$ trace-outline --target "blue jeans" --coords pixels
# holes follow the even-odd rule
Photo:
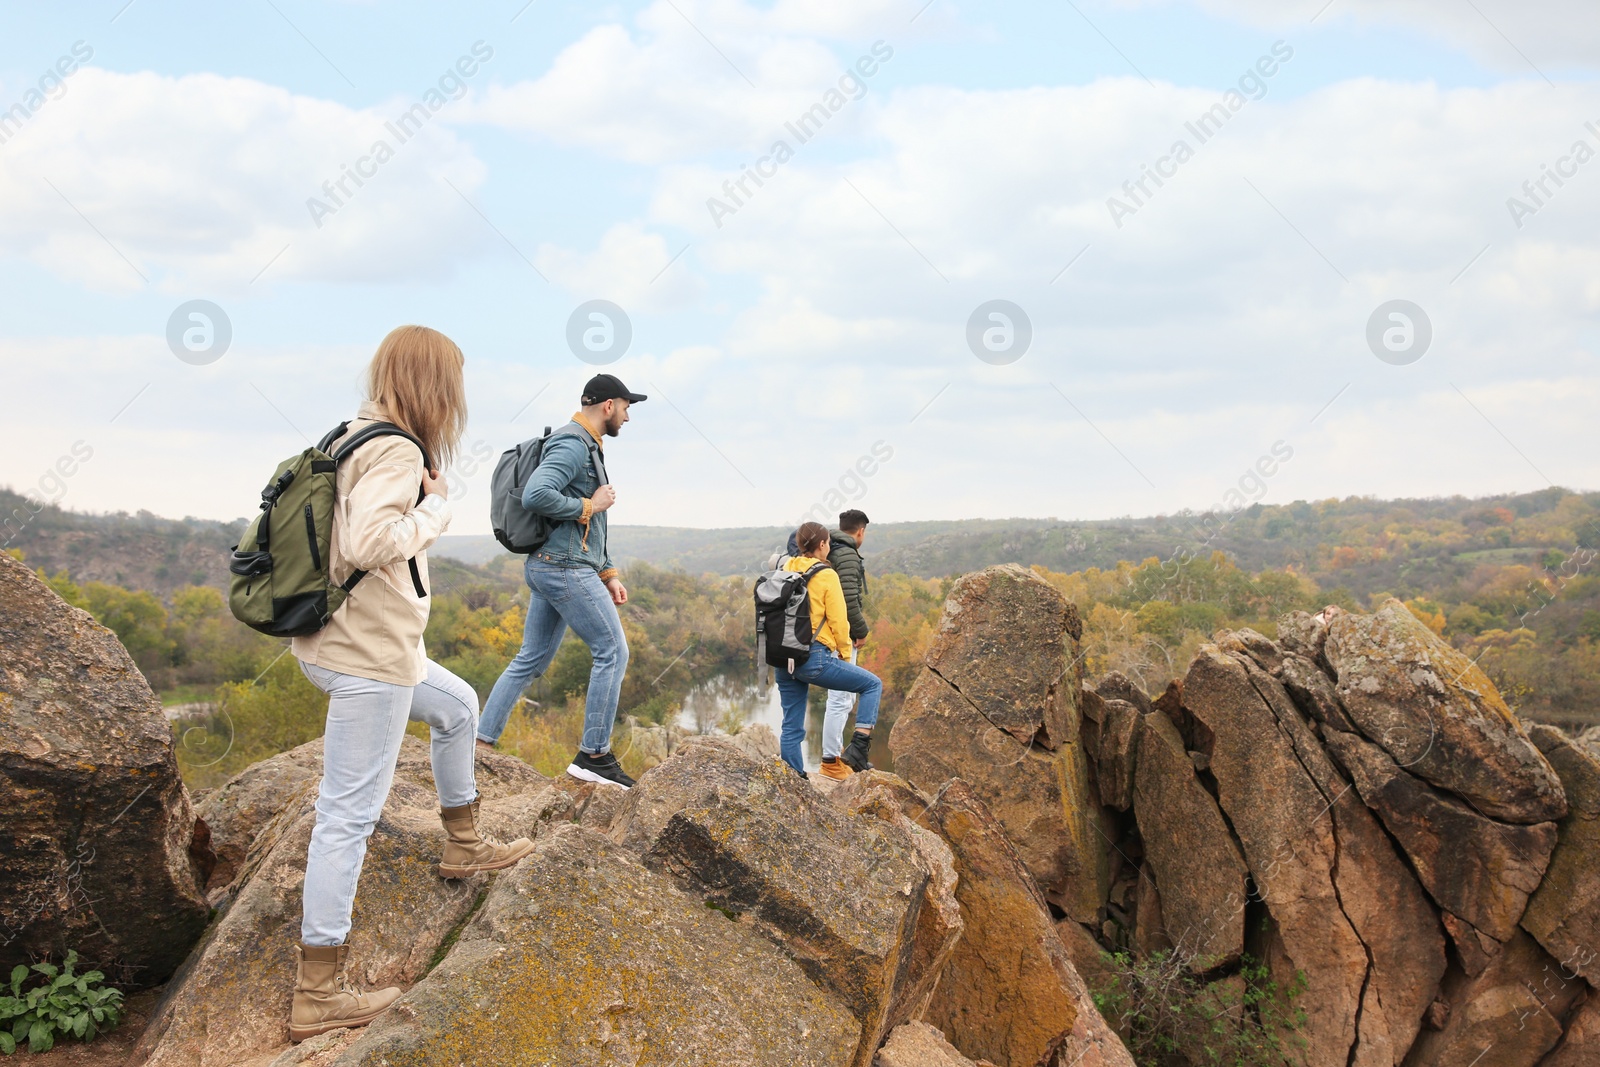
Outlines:
[[[499,739],[514,704],[531,681],[542,676],[549,666],[568,627],[589,647],[593,662],[587,693],[582,750],[596,755],[608,751],[629,654],[617,609],[595,569],[587,566],[558,566],[534,556],[528,558],[524,571],[530,594],[522,646],[496,683],[483,710],[476,737],[491,744]]]
[[[807,703],[810,685],[815,684],[829,690],[859,694],[860,698],[857,714],[857,728],[870,728],[876,724],[882,689],[882,682],[869,671],[841,659],[824,644],[817,642],[812,644],[808,659],[792,673],[781,666],[775,669],[783,712],[780,746],[781,758],[798,772],[804,773],[802,745],[805,737]]]
[[[473,732],[478,710],[476,693],[467,683],[430,660],[425,681],[413,688],[344,674],[301,662],[303,674],[330,697],[324,737],[323,770],[316,807],[316,821],[309,844],[303,891],[302,941],[311,946],[343,945],[350,928],[353,903],[370,836],[387,799],[407,721],[421,721],[431,726],[433,772],[441,807],[464,807],[476,798]]]

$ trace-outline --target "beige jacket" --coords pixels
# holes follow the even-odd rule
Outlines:
[[[368,571],[326,627],[314,635],[292,639],[292,651],[299,660],[332,671],[404,686],[417,686],[427,677],[423,634],[430,611],[430,599],[416,596],[407,560],[415,558],[424,588],[431,590],[425,552],[448,527],[452,514],[447,499],[431,494],[417,502],[423,475],[423,455],[415,445],[401,437],[382,437],[364,444],[339,467],[333,530],[330,579],[342,583],[356,568]],[[350,434],[375,421],[389,421],[381,406],[367,401],[349,427]]]

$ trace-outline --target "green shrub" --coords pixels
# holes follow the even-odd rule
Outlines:
[[[1136,957],[1123,951],[1106,954],[1113,974],[1108,986],[1092,990],[1096,1007],[1119,1032],[1138,1067],[1279,1067],[1308,1042],[1297,1032],[1306,1015],[1295,1003],[1307,986],[1302,972],[1284,988],[1271,977],[1268,967],[1246,954],[1237,973],[1208,979],[1190,972],[1188,957],[1165,950]]]
[[[203,719],[182,719],[173,724],[180,771],[189,789],[210,788],[221,784],[250,765],[322,736],[329,699],[305,678],[295,657],[285,653],[253,682],[224,683],[216,689],[216,713]]]
[[[92,1040],[98,1033],[116,1027],[121,1014],[122,994],[116,989],[102,986],[103,974],[97,969],[75,976],[76,951],[69,951],[61,967],[46,963],[14,967],[8,986],[0,986],[9,995],[0,995],[0,1053],[11,1055],[24,1040],[31,1052],[44,1052],[52,1048],[58,1036],[70,1036],[86,1041]]]

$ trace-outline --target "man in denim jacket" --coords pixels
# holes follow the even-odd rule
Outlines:
[[[523,644],[494,687],[481,715],[478,740],[492,747],[504,729],[509,712],[529,682],[545,673],[568,627],[589,647],[593,662],[586,699],[585,725],[581,747],[566,773],[581,780],[633,785],[609,748],[629,651],[617,610],[629,597],[609,554],[606,513],[617,497],[605,474],[603,437],[616,437],[629,418],[629,406],[647,398],[629,391],[617,377],[601,373],[586,383],[580,412],[547,440],[540,460],[522,494],[523,506],[551,520],[551,531],[544,545],[527,559],[524,575],[531,591]]]

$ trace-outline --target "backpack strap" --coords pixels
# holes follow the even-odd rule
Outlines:
[[[416,445],[423,457],[425,471],[431,471],[433,467],[426,446],[414,435],[395,424],[388,422],[374,422],[357,431],[330,454],[335,466],[341,463],[363,444],[380,437],[391,436],[402,437]],[[421,579],[418,565],[414,557],[407,561],[415,592],[419,599],[425,599],[429,595]],[[349,424],[347,420],[325,436],[318,449],[327,453],[333,442],[346,434]],[[357,570],[341,585],[347,594],[367,575],[367,571]],[[419,485],[418,504],[425,498],[426,492]]]
[[[586,446],[590,457],[595,467],[600,486],[609,484],[609,476],[604,464],[603,455],[598,443],[588,431],[574,422],[570,423],[551,434],[547,434],[546,442],[555,436],[571,436],[580,438]]]

